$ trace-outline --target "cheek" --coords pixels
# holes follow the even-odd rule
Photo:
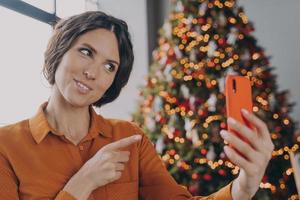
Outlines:
[[[57,68],[55,77],[58,78],[65,80],[66,80],[71,76],[77,72],[79,67],[77,66],[82,66],[82,64],[78,62],[74,57],[73,59],[73,61],[71,56],[64,56]]]
[[[99,90],[101,90],[103,92],[104,92],[109,89],[112,84],[114,80],[114,77],[110,76],[111,77],[102,77],[99,81],[98,85],[99,87],[98,86]]]
[[[60,67],[60,65],[59,65],[55,72],[54,78],[54,82],[57,84],[61,84],[60,83],[62,79],[61,77],[63,76],[63,73]]]
[[[70,86],[70,85],[72,82],[72,74],[73,74],[72,70],[68,66],[60,64],[57,69],[54,76],[55,79],[54,80],[56,85],[62,90],[66,89],[66,87]]]

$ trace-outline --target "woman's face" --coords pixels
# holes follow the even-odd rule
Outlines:
[[[114,33],[104,29],[100,28],[88,32],[80,36],[73,45],[64,55],[56,71],[54,89],[56,90],[55,94],[60,95],[62,100],[66,101],[72,105],[82,107],[90,105],[100,99],[106,91],[112,84],[120,63],[119,58],[118,44]]]

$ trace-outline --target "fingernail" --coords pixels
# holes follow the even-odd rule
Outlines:
[[[141,135],[137,135],[133,138],[136,140],[140,140],[141,139]]]
[[[232,125],[236,123],[236,120],[232,119],[234,118],[229,117],[228,119],[228,123],[232,124]]]
[[[223,130],[221,130],[220,133],[222,137],[226,137],[227,135],[227,131]]]
[[[248,115],[249,113],[249,111],[245,109],[240,110],[245,114]]]

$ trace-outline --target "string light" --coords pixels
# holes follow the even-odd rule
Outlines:
[[[280,187],[282,190],[285,189],[285,184],[281,183],[280,186]]]
[[[239,34],[238,37],[240,40],[244,39],[244,35],[243,34]]]
[[[208,42],[210,38],[210,35],[209,34],[205,34],[203,40],[205,41],[203,42]]]
[[[222,116],[220,115],[214,115],[207,117],[205,121],[207,124],[212,123],[210,122],[216,121],[222,119]]]
[[[236,22],[236,19],[232,17],[229,17],[229,22],[233,24],[237,23]]]
[[[288,119],[284,119],[283,122],[285,125],[289,125],[289,120]]]
[[[228,67],[234,63],[234,59],[230,58],[221,64],[223,68],[227,68]]]
[[[256,99],[256,101],[260,103],[260,104],[264,106],[268,105],[268,101],[264,99],[260,96],[257,96]]]
[[[202,137],[204,140],[208,139],[208,134],[207,133],[203,133],[202,136]]]
[[[293,173],[293,169],[291,168],[290,168],[286,170],[286,174],[289,176]]]
[[[201,25],[201,30],[205,32],[209,30],[211,28],[211,24],[207,24],[202,26]]]
[[[276,186],[271,184],[272,183],[265,183],[261,182],[260,184],[260,188],[265,189],[269,189],[273,192],[277,191],[276,190]]]
[[[252,56],[253,61],[254,60],[257,60],[260,56],[260,54],[256,53],[255,52]]]
[[[271,136],[272,139],[274,140],[278,139],[278,137],[276,133],[272,133]]]
[[[179,44],[178,48],[181,50],[185,49],[184,48],[184,45],[183,44]]]
[[[225,1],[224,5],[230,8],[234,6],[234,1]]]
[[[233,59],[236,60],[240,59],[239,58],[239,57],[236,53],[234,56],[233,54]]]
[[[193,160],[195,161],[193,162],[200,164],[207,164],[212,169],[216,169],[216,168],[224,165],[225,166],[232,169],[232,173],[237,175],[239,168],[228,161],[219,160],[214,162],[205,158],[197,158]],[[282,155],[284,151],[292,151],[292,148],[290,150],[287,146],[285,149],[286,150],[280,149],[276,151],[273,151],[273,152],[272,156],[277,155],[275,156]],[[286,170],[286,173],[288,176],[292,174],[294,169],[290,168]],[[169,160],[170,156],[167,156],[167,154],[163,156],[163,160]],[[174,137],[176,138],[174,139],[176,142],[180,142],[180,140],[185,138]],[[260,187],[263,188],[269,188],[271,187],[264,185],[266,184],[261,184]],[[172,157],[172,153],[174,156],[175,152],[175,151],[170,151],[168,152]],[[206,139],[208,137],[207,134],[202,134],[202,137]],[[295,151],[300,147],[295,148],[293,147],[294,148],[293,151]],[[184,142],[183,139],[182,142],[180,143],[184,143]],[[179,155],[174,159],[178,158]],[[294,146],[296,146],[295,144]]]
[[[260,74],[262,72],[262,68],[258,67],[259,68],[255,68],[257,69],[255,70],[257,74]]]
[[[276,119],[280,118],[279,117],[279,115],[275,113],[274,115],[273,113],[273,118]]]
[[[284,159],[287,160],[289,160],[289,155],[285,154],[287,155],[284,155]]]
[[[246,13],[241,12],[238,14],[240,18],[241,18],[243,23],[246,24],[248,23],[248,17],[244,14]]]
[[[233,176],[234,175],[237,175],[239,172],[239,167],[236,166],[232,171]]]
[[[253,112],[258,112],[259,108],[256,106],[253,107]]]
[[[299,145],[298,144],[294,144],[290,149],[288,146],[286,146],[277,150],[275,150],[272,152],[272,156],[274,157],[283,155],[285,151],[286,152],[295,152],[299,149]]]

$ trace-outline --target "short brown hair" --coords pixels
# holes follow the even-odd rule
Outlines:
[[[126,22],[104,13],[100,11],[88,11],[60,21],[55,25],[54,31],[50,39],[46,50],[44,54],[45,59],[44,60],[43,74],[51,86],[55,83],[55,73],[61,61],[63,56],[73,45],[78,37],[89,31],[91,31],[99,28],[103,28],[113,32],[117,39],[120,58],[120,64],[114,80],[110,87],[100,99],[93,104],[94,106],[99,107],[116,99],[119,95],[121,90],[127,83],[131,72],[134,59],[132,43]]]

